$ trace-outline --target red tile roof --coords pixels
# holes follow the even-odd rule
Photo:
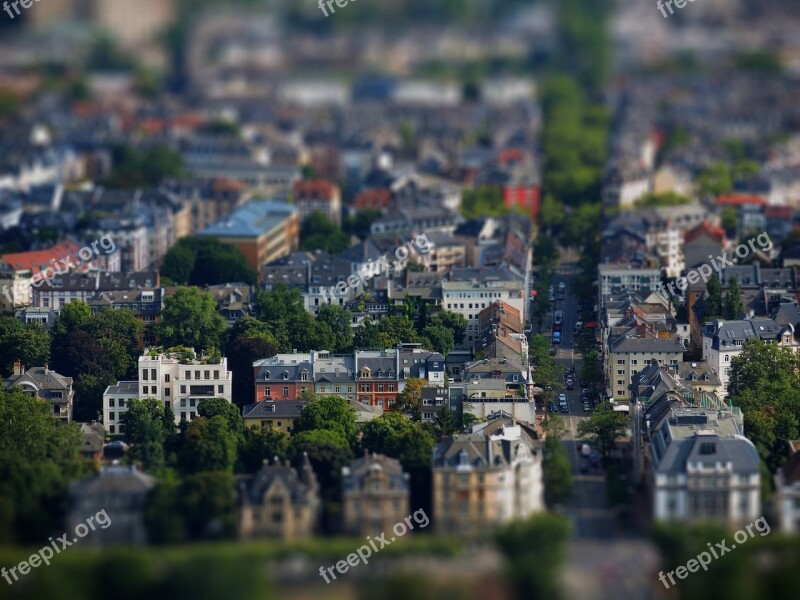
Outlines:
[[[727,205],[733,205],[737,206],[748,205],[758,205],[763,206],[767,204],[763,197],[752,195],[731,195],[719,197],[716,201],[716,206]]]
[[[48,249],[35,251],[5,254],[0,257],[8,265],[15,270],[23,270],[30,269],[33,275],[35,275],[44,269],[51,266],[51,261],[55,261],[60,268],[64,263],[57,263],[61,259],[66,259],[71,256],[72,264],[80,260],[77,255],[81,247],[77,243],[66,241],[58,244]]]
[[[725,238],[725,231],[721,228],[714,225],[706,220],[701,224],[689,231],[685,235],[685,243],[690,243],[694,241],[704,234],[721,244],[724,244]]]
[[[334,198],[336,191],[336,186],[328,181],[299,181],[294,184],[294,191],[295,199],[309,198],[314,199],[323,199],[330,200]]]
[[[776,219],[791,220],[793,212],[791,206],[768,206],[763,210],[765,218],[772,218]]]

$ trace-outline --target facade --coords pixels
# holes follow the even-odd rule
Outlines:
[[[178,352],[163,352],[159,350],[152,350],[139,357],[138,365],[139,377],[137,398],[155,398],[161,401],[165,407],[173,411],[176,424],[196,418],[198,404],[202,399],[220,398],[230,403],[232,399],[232,374],[227,368],[227,358],[191,358]],[[130,397],[128,393],[132,387],[129,382],[118,382],[117,386],[109,386],[104,394],[103,406],[104,422],[111,434],[116,433],[110,429],[114,425],[117,434],[122,412],[126,411]],[[124,400],[124,406],[119,406],[119,399]],[[116,400],[114,408],[111,405],[112,400]]]
[[[762,515],[761,502],[760,460],[755,447],[743,434],[740,414],[710,409],[685,409],[671,410],[653,429],[650,439],[650,464],[653,495],[653,517],[657,520],[676,522],[718,521],[734,528],[753,521]]]
[[[480,343],[480,312],[497,301],[501,301],[518,311],[523,322],[525,318],[526,295],[524,279],[503,268],[456,269],[450,272],[449,279],[441,282],[442,296],[442,309],[463,314],[468,323],[465,339],[466,346],[474,347]]]
[[[299,242],[299,220],[297,208],[285,203],[260,200],[254,200],[238,208],[234,212],[213,225],[198,233],[199,236],[218,238],[222,244],[236,247],[244,254],[250,267],[260,272],[261,267],[290,254],[297,249]]]
[[[67,517],[67,527],[73,532],[76,526],[82,523],[86,524],[88,518],[95,517],[97,526],[80,543],[92,546],[129,545],[142,545],[147,543],[147,535],[144,523],[144,508],[147,495],[156,484],[155,478],[138,471],[135,466],[111,465],[100,469],[98,473],[88,478],[75,483],[70,487],[69,500],[70,506]],[[104,511],[106,518],[104,523],[96,516],[99,511]]]
[[[475,538],[497,526],[515,519],[523,519],[544,509],[542,474],[542,453],[536,433],[505,415],[480,425],[474,433],[453,435],[449,440],[436,445],[433,456],[433,499],[435,523],[438,533]]]
[[[599,269],[599,285],[601,297],[613,295],[621,295],[623,291],[648,292],[657,290],[661,279],[660,269],[654,268],[631,268],[609,264],[600,264]]]
[[[282,465],[277,458],[271,464],[266,459],[261,470],[254,475],[240,478],[237,487],[238,504],[237,513],[237,532],[240,539],[250,539],[263,538],[289,540],[312,537],[317,529],[321,505],[319,497],[319,485],[308,458],[304,455],[304,460],[299,471],[287,463]]]
[[[779,469],[774,478],[775,486],[775,504],[778,515],[780,528],[784,533],[797,534],[800,530],[800,440],[789,441],[790,455],[786,463]]]
[[[390,531],[394,524],[401,522],[409,513],[409,476],[403,472],[401,464],[397,460],[381,455],[367,453],[364,457],[351,461],[349,465],[342,468],[343,534],[361,537],[380,535],[381,532]]]
[[[682,345],[668,339],[661,339],[630,337],[623,337],[609,344],[608,350],[607,381],[614,399],[628,399],[632,396],[630,387],[633,383],[634,374],[655,361],[660,365],[667,365],[676,371],[683,358],[684,349]]]
[[[124,433],[124,426],[122,423],[121,415],[127,410],[130,400],[140,398],[138,393],[139,387],[138,381],[120,381],[115,384],[107,387],[103,395],[103,422],[109,435],[120,435]]]
[[[265,401],[245,406],[243,410],[243,418],[245,426],[252,429],[273,429],[290,435],[293,430],[294,422],[300,415],[309,402],[305,401],[289,402],[279,402]]]
[[[299,181],[294,184],[293,191],[294,203],[299,213],[299,218],[301,223],[310,215],[316,211],[321,213],[337,226],[341,225],[342,208],[341,199],[341,192],[337,186],[327,181]]]
[[[723,397],[728,395],[729,384],[731,373],[731,361],[742,352],[745,341],[749,339],[757,339],[763,342],[792,348],[796,351],[798,346],[792,325],[782,326],[771,319],[749,319],[738,321],[728,321],[718,320],[706,324],[703,330],[703,358],[706,363],[719,374],[723,389],[721,393]]]
[[[52,416],[62,422],[71,422],[74,396],[73,382],[72,378],[63,376],[49,369],[47,363],[42,367],[35,367],[27,370],[18,360],[14,365],[14,370],[12,375],[4,381],[4,385],[7,390],[18,388],[25,394],[43,399],[48,402]]]

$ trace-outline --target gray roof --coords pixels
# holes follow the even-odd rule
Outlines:
[[[753,444],[744,437],[730,438],[722,438],[715,434],[706,435],[698,433],[695,437],[687,439],[675,441],[669,445],[666,452],[655,468],[658,473],[678,474],[686,472],[687,462],[698,462],[711,466],[719,462],[723,464],[730,462],[735,473],[750,474],[759,472],[759,456]],[[708,447],[712,452],[703,450]]]
[[[686,350],[679,344],[670,340],[654,338],[635,338],[623,338],[618,341],[613,343],[609,348],[610,352],[619,353],[677,353],[681,354]]]
[[[38,390],[62,390],[71,386],[73,382],[72,378],[63,376],[55,372],[44,367],[33,367],[18,375],[12,375],[5,380],[5,385],[7,389],[28,382],[35,386]]]
[[[375,470],[380,470],[387,474],[392,489],[407,491],[409,490],[408,474],[405,474],[399,461],[380,454],[373,454],[351,461],[344,475],[342,485],[343,491],[358,491],[364,489],[364,480],[367,475]]]
[[[281,464],[276,457],[271,465],[265,459],[263,468],[254,475],[240,478],[238,488],[240,495],[239,499],[242,503],[261,504],[265,495],[273,485],[282,484],[288,489],[293,504],[306,504],[312,501],[316,493],[317,484],[316,479],[308,459],[305,455],[300,474],[288,462]]]
[[[254,419],[259,418],[263,419],[270,418],[294,418],[299,416],[302,411],[309,403],[309,401],[303,401],[282,400],[278,401],[265,401],[245,406],[243,410],[243,414],[244,418]]]
[[[114,394],[123,395],[138,395],[138,391],[139,381],[118,381],[116,384],[108,386],[103,395],[110,395]]]

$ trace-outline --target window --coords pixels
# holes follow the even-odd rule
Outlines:
[[[623,376],[625,372],[623,371],[625,370],[617,370],[617,375],[619,376]]]
[[[617,364],[620,365],[624,365],[625,363],[625,361],[623,360],[617,360]]]
[[[283,386],[283,395],[284,397],[288,397],[289,395],[289,388],[285,386],[284,388]]]
[[[113,408],[114,406],[115,408],[115,399],[111,398],[110,400],[109,398],[109,407]]]
[[[147,381],[148,379],[148,371],[147,369],[143,369],[142,372],[142,379],[143,381]]]
[[[218,392],[219,394],[223,394],[224,392],[224,385],[218,385]]]
[[[186,399],[184,398],[180,400],[180,406],[182,407],[186,407]]]
[[[165,383],[169,383],[170,381],[170,374],[165,374]]]
[[[151,380],[156,381],[157,381],[157,374],[156,369],[151,369]]]
[[[169,396],[171,395],[171,391],[170,388],[165,388],[164,393],[165,396]]]
[[[194,374],[194,378],[199,380],[200,378],[200,372],[199,370],[195,370]]]
[[[289,376],[288,371],[284,371],[282,375],[283,380],[288,380]]]
[[[191,371],[187,370],[185,373],[185,379],[190,380],[191,380]]]
[[[181,412],[181,421],[186,421],[186,412]]]
[[[114,413],[113,411],[109,413],[109,419],[110,421],[114,421],[115,419],[115,411]]]
[[[210,378],[210,372],[209,370],[205,370],[204,373],[204,379],[209,380]]]
[[[381,393],[385,391],[384,387],[385,388],[384,384],[379,384],[378,387],[378,392],[382,392]]]
[[[393,384],[389,384],[388,387],[388,391],[390,392],[394,392],[395,390],[395,385]]]
[[[109,429],[111,434],[115,434],[115,427],[114,425],[110,425]]]
[[[126,407],[125,406],[125,399],[120,398],[118,404],[120,408]]]
[[[180,388],[180,392],[181,394],[185,394],[186,392],[186,387],[185,385],[181,385]]]
[[[219,370],[214,370],[214,379],[219,379]]]
[[[624,385],[624,380],[617,380],[617,384],[618,386],[620,385]]]

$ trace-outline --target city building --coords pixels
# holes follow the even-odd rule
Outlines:
[[[608,360],[606,376],[609,388],[609,397],[622,400],[630,399],[634,373],[655,362],[660,365],[667,365],[670,369],[677,370],[679,364],[683,359],[684,347],[669,339],[631,337],[623,337],[611,342],[608,347]]]
[[[396,523],[401,522],[410,513],[409,508],[410,487],[408,474],[404,473],[400,461],[378,454],[371,455],[367,452],[364,457],[351,461],[348,466],[342,468],[342,493],[343,533],[357,537],[375,536],[390,530]]]
[[[458,434],[435,446],[433,454],[433,490],[434,522],[439,533],[474,538],[482,535],[499,525],[517,519],[524,519],[544,509],[542,470],[542,452],[535,431],[505,415],[498,415],[492,419],[475,427],[471,434]]]
[[[713,520],[735,528],[754,521],[762,515],[761,501],[760,458],[754,445],[744,436],[740,411],[736,409],[723,411],[714,409],[689,408],[673,409],[652,418],[649,448],[650,474],[653,499],[653,519],[671,522],[689,523]]]
[[[785,533],[796,534],[800,531],[800,440],[789,441],[790,454],[788,460],[778,470],[774,478],[775,486],[775,506],[777,510],[780,529]]]
[[[4,380],[4,385],[7,390],[18,389],[27,395],[40,398],[50,404],[50,411],[54,418],[62,422],[71,422],[72,416],[74,395],[73,378],[63,376],[49,369],[47,363],[42,367],[36,367],[28,369],[17,360],[13,368],[13,374]]]
[[[252,429],[273,429],[288,434],[292,433],[295,421],[300,415],[309,402],[299,400],[295,402],[281,402],[267,401],[259,402],[245,406],[243,410],[243,418],[245,426]]]
[[[262,200],[253,200],[239,208],[213,225],[198,233],[199,236],[216,238],[223,244],[238,248],[246,258],[249,265],[260,273],[263,266],[290,254],[297,249],[299,242],[299,220],[297,208],[285,203]]]
[[[335,185],[327,181],[299,181],[294,184],[293,191],[294,203],[299,213],[299,218],[301,223],[314,212],[319,212],[328,218],[328,220],[337,225],[341,225],[342,209],[340,189]]]

